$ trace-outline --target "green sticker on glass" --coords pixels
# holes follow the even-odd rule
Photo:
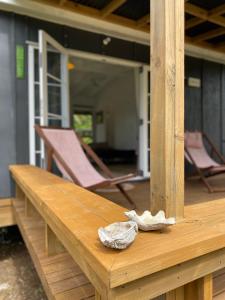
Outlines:
[[[24,77],[24,67],[25,69],[24,62],[24,47],[19,45],[17,45],[16,48],[16,77],[19,79],[23,79]]]

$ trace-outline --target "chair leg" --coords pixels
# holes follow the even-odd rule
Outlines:
[[[132,205],[133,208],[136,208],[136,205],[135,204],[128,194],[124,189],[122,185],[123,184],[116,184],[116,186],[124,196],[128,202]]]
[[[209,193],[213,193],[214,191],[210,184],[207,182],[207,180],[200,170],[198,172],[202,181],[205,185],[207,188]]]

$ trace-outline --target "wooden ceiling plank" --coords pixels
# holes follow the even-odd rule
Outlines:
[[[225,34],[225,28],[221,27],[219,28],[205,32],[206,33],[200,34],[198,35],[193,38],[193,41],[202,41],[210,39],[221,35]]]
[[[101,17],[104,18],[111,14],[114,11],[126,2],[126,0],[113,0],[101,10]]]
[[[150,23],[150,14],[146,14],[148,15],[145,15],[138,20],[137,23],[137,27],[142,27],[149,23]]]

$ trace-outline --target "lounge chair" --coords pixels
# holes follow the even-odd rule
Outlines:
[[[136,207],[134,203],[122,186],[123,183],[136,175],[130,174],[118,177],[114,177],[112,173],[91,148],[90,146],[83,142],[81,138],[77,135],[73,129],[68,128],[57,128],[43,127],[35,124],[35,129],[38,134],[44,141],[46,147],[47,159],[47,170],[52,171],[52,162],[54,160],[58,168],[64,177],[83,187],[91,190],[95,190],[98,188],[103,188],[111,185],[115,185],[132,206]],[[106,176],[106,178],[98,172],[89,161],[88,157],[92,159]]]
[[[201,179],[207,188],[210,193],[215,192],[221,192],[225,191],[225,189],[214,188],[208,183],[207,177],[215,176],[221,173],[225,173],[225,160],[221,153],[218,151],[213,143],[205,133],[199,132],[185,132],[185,156],[188,162],[194,166]],[[203,137],[211,149],[211,157],[208,153],[203,142]],[[213,154],[219,159],[217,160],[222,162],[220,164],[212,158]]]

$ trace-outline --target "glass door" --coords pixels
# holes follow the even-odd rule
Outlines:
[[[139,115],[140,120],[139,127],[139,168],[140,172],[143,177],[149,177],[150,175],[150,94],[150,69],[148,66],[144,66],[141,68],[140,75],[140,88]]]
[[[30,134],[30,163],[36,165],[43,167],[45,164],[45,152],[43,143],[35,133],[33,128],[36,123],[43,126],[68,127],[70,126],[69,94],[68,67],[68,51],[44,31],[40,30],[38,48],[33,46],[29,46],[29,94]]]

